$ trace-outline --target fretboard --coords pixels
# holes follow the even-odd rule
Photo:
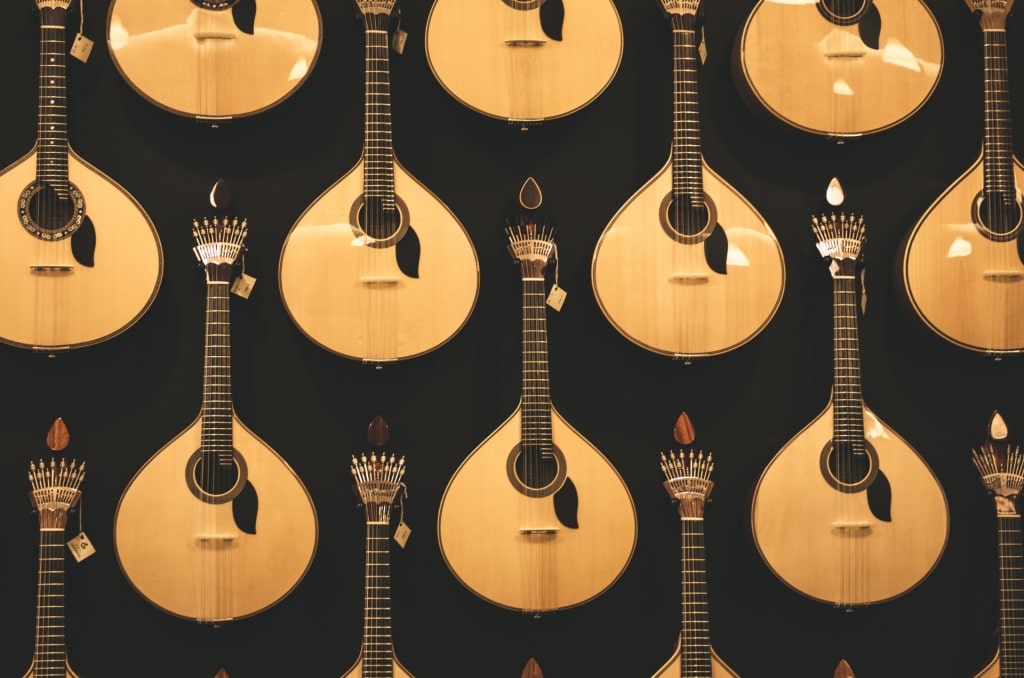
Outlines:
[[[65,612],[64,593],[65,558],[64,553],[64,529],[44,528],[40,530],[39,560],[37,594],[36,633],[33,666],[33,678],[66,678]]]
[[[392,678],[394,658],[391,627],[389,523],[385,521],[367,523],[364,601],[364,630],[361,656],[362,658],[362,678]]]
[[[854,455],[864,450],[863,405],[859,358],[857,286],[854,276],[837,275],[833,281],[834,347],[833,417],[833,436],[836,444],[848,444]]]
[[[549,381],[544,279],[523,278],[523,336],[522,341],[523,361],[521,441],[523,453],[527,458],[527,469],[541,469],[543,465],[537,462],[552,459],[551,405]],[[539,486],[533,478],[523,478],[530,487]]]
[[[998,519],[998,529],[1001,621],[999,650],[1000,674],[1002,678],[1024,678],[1024,557],[1022,553],[1021,519],[1019,514],[999,514]]]
[[[207,293],[205,322],[206,328],[204,362],[202,418],[201,424],[202,468],[203,477],[211,480],[205,489],[215,494],[229,490],[234,481],[233,474],[227,473],[233,469],[232,407],[230,331],[230,294],[228,281],[212,280],[207,283]],[[223,478],[223,484],[217,482],[217,478]]]
[[[393,209],[395,204],[392,129],[391,125],[388,15],[381,13],[368,13],[364,16],[366,45],[365,82],[364,178],[364,195],[368,198],[379,198],[384,209]]]
[[[695,17],[690,14],[673,14],[671,18],[673,37],[673,129],[672,152],[672,189],[674,198],[689,197],[695,205],[703,200],[698,73],[698,55],[696,23]]]
[[[1012,205],[1015,198],[1015,184],[1014,180],[1007,49],[1007,35],[1005,29],[997,30],[984,30],[984,123],[983,156],[985,197],[990,200],[1001,199]],[[1011,223],[1000,224],[996,218],[996,223],[988,224],[991,229],[997,232],[1007,232],[1016,225],[1016,219]]]
[[[707,594],[705,555],[704,522],[702,518],[686,518],[681,521],[682,527],[681,569],[682,577],[682,615],[680,637],[680,652],[681,678],[711,678],[711,659],[709,618]]]
[[[39,75],[39,92],[37,132],[37,162],[36,171],[37,181],[52,186],[61,198],[68,198],[68,162],[66,62],[66,28],[67,10],[62,8],[40,8],[41,32]]]

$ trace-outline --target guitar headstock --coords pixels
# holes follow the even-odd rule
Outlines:
[[[59,462],[52,458],[48,465],[41,459],[38,464],[31,462],[28,477],[31,486],[30,501],[39,514],[40,528],[62,529],[66,526],[67,512],[77,504],[81,495],[80,486],[85,476],[85,463],[78,464],[73,460],[69,463],[62,457]]]
[[[356,489],[365,508],[367,522],[389,522],[391,508],[399,491],[403,486],[401,480],[405,472],[405,464],[404,457],[396,459],[394,453],[389,457],[383,453],[372,452],[368,458],[365,453],[358,459],[353,455],[351,471],[356,483]]]
[[[833,213],[828,215],[812,216],[812,229],[817,239],[817,248],[822,257],[832,261],[830,267],[833,277],[840,275],[849,277],[854,275],[857,261],[860,257],[865,234],[864,218],[842,213],[837,216]]]
[[[1013,448],[1006,442],[1007,432],[1005,422],[999,413],[995,412],[990,420],[988,438],[979,450],[972,450],[972,459],[981,476],[982,482],[995,499],[998,513],[1016,513],[1014,504],[1024,484],[1024,460],[1019,447]]]
[[[670,496],[679,502],[679,512],[682,519],[703,518],[704,507],[715,483],[709,479],[714,466],[710,452],[706,457],[702,452],[694,453],[691,449],[688,454],[682,451],[677,452],[662,453],[660,466],[666,478],[663,485]]]
[[[555,250],[554,229],[538,224],[532,219],[523,218],[516,224],[505,228],[508,238],[508,249],[515,262],[520,264],[523,278],[543,278],[546,266],[552,260]]]
[[[386,29],[397,3],[396,0],[353,0],[356,6],[362,16],[367,29],[377,29],[382,30]]]
[[[204,217],[201,223],[197,220],[193,220],[192,232],[195,243],[193,250],[197,259],[205,268],[208,281],[218,281],[225,282],[229,279],[230,271],[244,250],[244,241],[247,234],[247,220],[227,217],[219,218],[215,217],[211,219]]]
[[[964,0],[972,12],[978,15],[982,30],[1004,30],[1015,0]]]
[[[700,10],[703,0],[660,0],[664,12],[668,15],[687,15],[696,16]]]

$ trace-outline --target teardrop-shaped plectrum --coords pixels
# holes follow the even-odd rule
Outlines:
[[[997,441],[1006,439],[1008,435],[1008,428],[1005,421],[999,412],[995,411],[992,416],[989,423],[989,435],[991,440]]]
[[[534,658],[530,658],[521,675],[521,678],[544,678],[538,663]]]
[[[682,412],[677,419],[673,431],[673,436],[677,443],[681,445],[689,445],[694,441],[695,437],[694,427],[690,418],[686,412]]]
[[[389,431],[387,423],[381,415],[376,415],[371,422],[368,428],[367,435],[369,442],[376,447],[381,447],[387,443],[389,436]]]
[[[67,448],[70,438],[68,430],[62,418],[58,417],[51,426],[46,437],[46,444],[53,452],[61,451]]]
[[[845,199],[844,191],[837,177],[833,177],[828,184],[826,191],[826,199],[829,204],[835,206],[841,205]]]
[[[528,177],[522,186],[519,193],[519,203],[523,208],[531,210],[537,209],[542,203],[543,197],[539,185],[533,177]]]
[[[851,667],[847,661],[844,659],[841,660],[836,669],[834,674],[834,678],[856,678]]]
[[[226,182],[222,179],[218,179],[211,189],[209,199],[211,206],[216,209],[223,210],[230,206],[232,199],[231,192]]]

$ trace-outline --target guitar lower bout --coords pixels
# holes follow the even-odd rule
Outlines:
[[[531,613],[549,612],[580,605],[600,595],[620,577],[631,559],[637,536],[636,514],[633,501],[621,477],[604,456],[566,422],[556,410],[551,409],[551,434],[565,461],[558,473],[573,483],[577,496],[560,510],[556,491],[539,497],[528,496],[509,477],[509,468],[520,440],[521,408],[517,410],[464,460],[451,479],[442,498],[438,519],[438,539],[445,562],[460,582],[477,595],[498,606]],[[570,512],[578,525],[568,524]]]
[[[777,453],[763,472],[755,488],[752,506],[752,531],[758,551],[770,569],[787,585],[812,599],[844,607],[872,604],[898,597],[918,585],[935,567],[945,548],[949,524],[948,507],[940,483],[917,452],[864,405],[864,435],[877,460],[854,474],[859,481],[837,491],[833,472],[824,468],[833,439],[833,405],[831,401],[826,409]]]
[[[208,498],[206,493],[196,491],[194,478],[195,450],[200,449],[201,417],[148,460],[132,479],[120,499],[114,519],[114,544],[119,565],[132,586],[149,602],[175,616],[206,623],[217,623],[251,616],[279,602],[302,580],[312,561],[317,541],[317,517],[311,498],[291,467],[271,448],[253,434],[232,413],[232,432],[238,468],[244,470],[229,497]],[[233,506],[250,491],[245,508]]]

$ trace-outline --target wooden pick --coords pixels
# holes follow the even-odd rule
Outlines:
[[[519,203],[525,209],[533,210],[539,208],[543,201],[542,192],[539,185],[533,177],[528,177],[522,186],[519,193]]]
[[[229,675],[227,671],[223,668],[221,668],[216,675],[215,678],[229,678]]]
[[[834,678],[856,678],[849,663],[843,658],[839,663],[834,674]]]
[[[381,415],[376,415],[369,425],[367,434],[369,442],[376,447],[380,447],[386,444],[389,438],[389,430],[386,422]]]
[[[685,411],[678,416],[673,431],[674,439],[681,445],[689,445],[694,441],[695,437],[694,425]]]
[[[62,419],[58,417],[51,426],[46,437],[46,444],[51,450],[56,452],[65,450],[68,445],[70,437],[68,430]]]
[[[521,675],[521,678],[543,678],[543,675],[539,666],[539,665],[535,659],[531,657],[525,667]]]

